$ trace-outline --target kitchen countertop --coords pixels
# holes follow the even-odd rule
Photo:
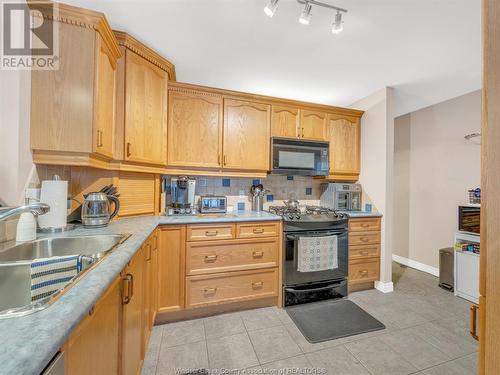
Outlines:
[[[338,211],[340,212],[348,215],[350,219],[351,218],[355,218],[372,217],[380,217],[384,216],[382,214],[378,212],[358,211]]]
[[[38,375],[50,361],[91,308],[99,299],[139,249],[142,244],[158,225],[165,225],[207,223],[280,220],[282,217],[265,212],[258,213],[249,211],[236,212],[225,215],[215,214],[199,216],[167,216],[145,217],[124,219],[115,221],[105,228],[93,229],[85,229],[81,227],[62,235],[53,235],[58,237],[63,236],[107,234],[130,234],[129,238],[115,249],[69,289],[64,292],[54,303],[43,310],[25,316],[0,319],[0,335],[1,339],[0,352],[0,374],[9,374]]]

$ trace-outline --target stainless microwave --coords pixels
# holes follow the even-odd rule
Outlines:
[[[276,138],[272,138],[272,174],[296,175],[317,176],[325,176],[329,175],[329,142],[324,142],[308,141]]]

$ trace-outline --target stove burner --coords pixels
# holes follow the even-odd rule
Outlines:
[[[298,208],[290,208],[286,206],[269,206],[269,212],[278,215],[282,216],[285,221],[335,221],[345,219],[348,217],[345,214],[337,212],[330,208],[318,206],[311,206],[307,205],[309,206],[305,206],[305,210],[301,210]]]

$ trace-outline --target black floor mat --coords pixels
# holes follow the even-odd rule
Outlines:
[[[287,307],[286,311],[290,317],[308,341],[312,343],[316,343],[364,333],[378,330],[385,329],[385,325],[376,319],[350,300],[344,299],[341,300],[325,301]]]

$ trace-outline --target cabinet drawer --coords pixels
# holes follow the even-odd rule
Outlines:
[[[374,281],[378,280],[379,276],[379,259],[371,261],[363,260],[354,261],[349,263],[349,272],[348,279],[350,284],[363,282]]]
[[[186,271],[188,275],[194,275],[221,272],[240,270],[273,267],[277,266],[279,243],[278,239],[270,239],[266,240],[237,240],[192,242],[187,244],[186,253]]]
[[[363,245],[361,246],[349,246],[349,260],[361,259],[366,258],[375,257],[379,257],[380,255],[380,245]]]
[[[279,232],[279,223],[275,222],[269,223],[251,223],[237,224],[237,237],[242,238],[252,238],[267,237],[274,236],[272,237],[278,236]]]
[[[363,245],[372,244],[379,244],[380,242],[380,232],[378,231],[375,231],[371,232],[357,232],[349,233],[349,246]]]
[[[186,278],[186,308],[193,308],[211,305],[268,297],[273,297],[278,295],[278,272],[276,268],[267,270],[234,272],[200,276],[190,276]]]
[[[187,241],[211,240],[230,239],[234,238],[235,229],[233,224],[228,224],[226,225],[189,225],[187,228]]]
[[[357,219],[350,219],[349,222],[349,229],[351,232],[354,231],[376,231],[380,230],[380,218],[359,218]]]

